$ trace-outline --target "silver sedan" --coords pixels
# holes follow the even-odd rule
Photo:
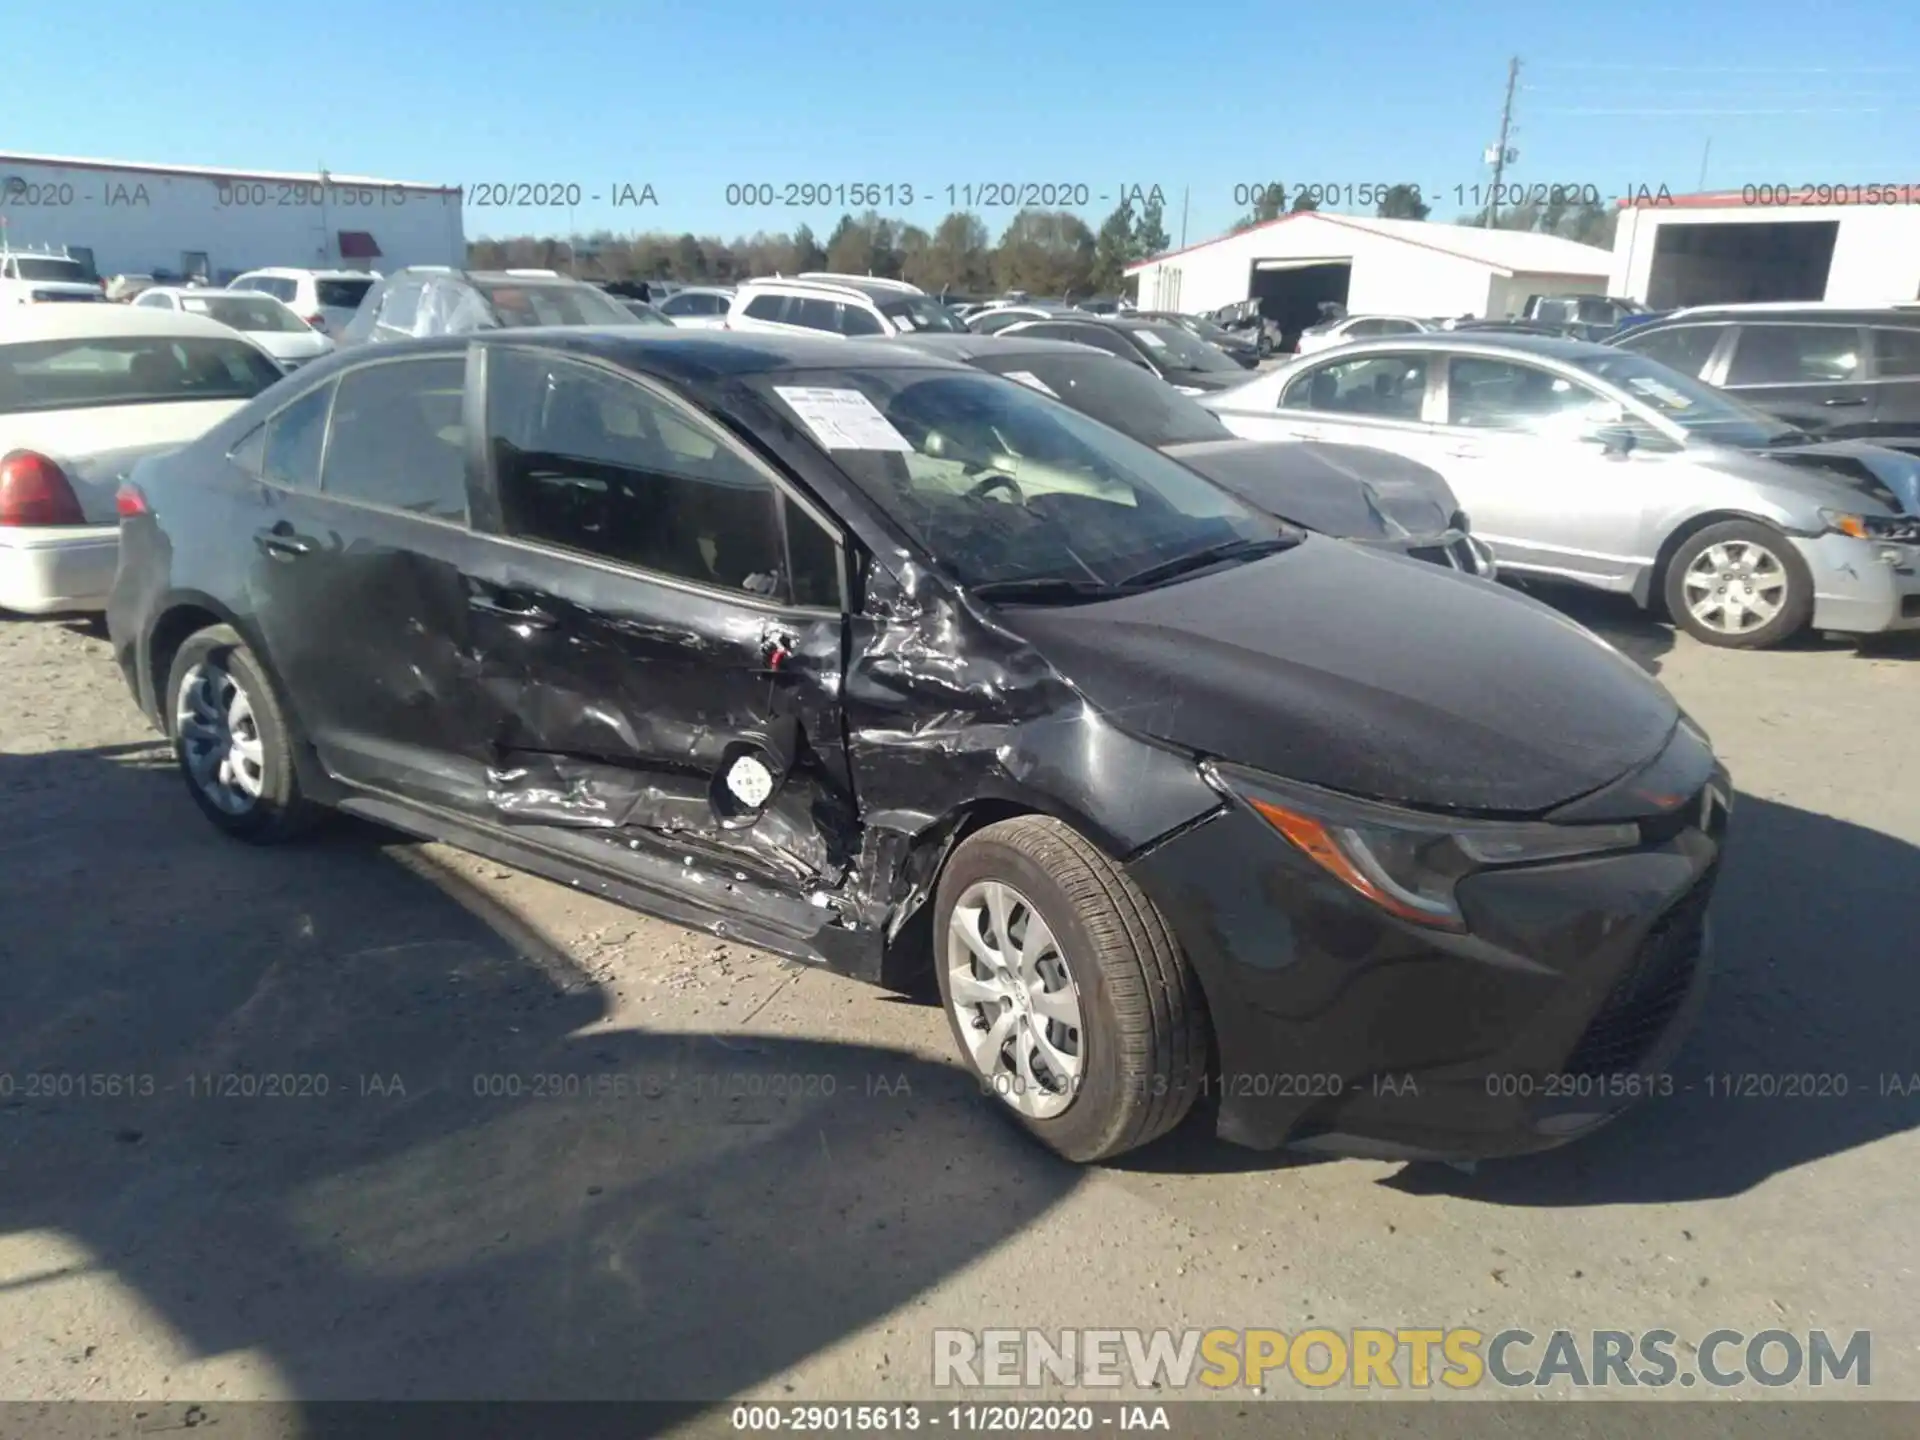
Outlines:
[[[1779,644],[1807,626],[1852,633],[1920,629],[1920,459],[1860,442],[1820,442],[1691,377],[1620,349],[1548,337],[1452,333],[1353,343],[1293,362],[1202,402],[1245,438],[1340,440],[1394,451],[1444,474],[1506,576],[1566,581],[1630,595],[1644,607],[1662,606],[1677,623],[1708,644],[1751,649]]]

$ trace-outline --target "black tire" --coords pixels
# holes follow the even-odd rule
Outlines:
[[[952,856],[937,887],[933,918],[936,970],[943,1006],[963,1061],[977,1071],[952,1000],[948,962],[951,916],[961,897],[974,883],[994,879],[1026,896],[1054,932],[1080,997],[1083,1069],[1077,1092],[1061,1114],[1043,1120],[1024,1115],[1000,1097],[991,1102],[1068,1160],[1083,1163],[1104,1160],[1145,1144],[1178,1126],[1204,1087],[1210,1036],[1200,987],[1164,918],[1126,874],[1072,828],[1050,817],[1025,816],[990,825],[967,839]]]
[[[292,735],[273,687],[240,636],[228,626],[214,626],[191,635],[178,649],[167,677],[162,712],[185,786],[202,813],[225,833],[255,844],[276,844],[294,839],[308,832],[329,813],[303,796],[293,761]],[[219,807],[194,776],[179,718],[182,690],[194,669],[210,662],[226,671],[248,698],[262,754],[260,792],[249,808],[237,813]]]
[[[1813,613],[1813,584],[1804,560],[1782,532],[1756,521],[1735,520],[1713,524],[1688,537],[1671,557],[1663,579],[1662,594],[1669,617],[1678,626],[1703,643],[1721,648],[1764,649],[1782,644],[1806,628]],[[1779,611],[1766,623],[1738,632],[1704,623],[1689,607],[1686,585],[1689,570],[1706,551],[1720,545],[1756,546],[1773,556],[1786,587]]]

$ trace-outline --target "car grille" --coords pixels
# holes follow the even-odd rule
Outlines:
[[[1647,934],[1626,974],[1615,984],[1564,1067],[1567,1074],[1589,1076],[1611,1075],[1632,1069],[1655,1044],[1680,1007],[1703,957],[1708,909],[1716,875],[1710,870],[1693,889],[1662,916]]]

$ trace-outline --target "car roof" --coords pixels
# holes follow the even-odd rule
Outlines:
[[[103,302],[95,304],[54,304],[14,307],[0,322],[0,344],[53,339],[170,336],[233,339],[236,333],[229,327],[204,316],[157,307],[143,307]]]
[[[1336,350],[1313,351],[1301,359],[1317,362],[1334,357],[1353,358],[1371,353],[1412,351],[1423,352],[1507,352],[1572,362],[1599,356],[1618,356],[1618,351],[1606,345],[1552,335],[1505,330],[1434,332],[1346,342]]]
[[[988,334],[949,332],[917,331],[894,337],[890,344],[910,347],[965,363],[995,357],[1010,358],[1021,355],[1055,355],[1083,358],[1094,357],[1120,359],[1094,348],[1073,342],[1006,333]]]
[[[1920,312],[1884,307],[1842,305],[1825,302],[1771,302],[1686,307],[1634,327],[1626,333],[1670,324],[1708,320],[1735,322],[1745,320],[1782,322],[1801,321],[1830,324],[1889,324],[1920,327]]]
[[[364,279],[370,282],[376,281],[382,277],[369,272],[340,269],[315,269],[296,267],[260,267],[240,273],[236,279],[260,276],[283,278],[310,277],[316,279]]]
[[[779,276],[754,278],[743,283],[736,291],[736,297],[750,291],[764,291],[788,288],[799,294],[826,297],[862,299],[877,306],[881,301],[904,298],[909,292],[891,289],[876,291],[849,280],[818,280]]]
[[[888,368],[960,369],[965,367],[925,352],[911,350],[892,339],[863,340],[827,335],[613,326],[519,327],[397,343],[449,349],[468,343],[499,345],[529,344],[586,354],[637,372],[680,383],[695,384],[733,375],[819,369]],[[380,347],[393,354],[394,345]]]

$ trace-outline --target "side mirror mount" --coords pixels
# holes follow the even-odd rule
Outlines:
[[[1595,426],[1588,430],[1585,438],[1601,446],[1604,453],[1611,457],[1626,458],[1637,448],[1638,437],[1632,428],[1624,424],[1611,423]]]

